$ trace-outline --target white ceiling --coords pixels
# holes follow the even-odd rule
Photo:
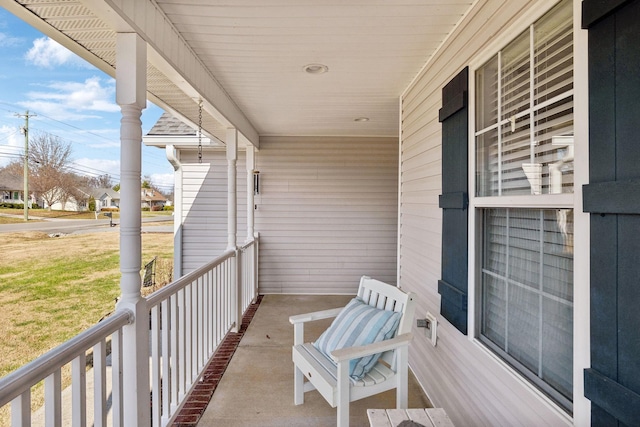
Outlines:
[[[260,135],[337,135],[398,136],[399,97],[474,2],[467,0],[156,0],[157,4],[192,50],[248,119]],[[92,52],[112,67],[115,56],[115,32],[96,10],[96,3],[110,3],[102,0],[0,0],[0,4],[24,17],[17,4],[25,6],[47,25],[39,28],[55,38],[62,34],[79,44],[77,48]],[[149,90],[165,106],[188,119],[194,120],[193,99],[184,94],[172,79],[150,67]],[[315,75],[305,73],[302,68],[309,63],[322,63],[330,69],[327,73]],[[212,123],[209,130],[214,135],[221,131]],[[369,122],[354,122],[357,117],[369,117]]]

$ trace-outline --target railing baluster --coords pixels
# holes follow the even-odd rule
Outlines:
[[[161,384],[162,378],[161,369],[160,334],[160,306],[155,306],[151,308],[151,350],[152,404],[151,419],[152,417],[152,425],[155,427],[161,426],[162,407],[161,404]]]
[[[223,318],[223,293],[221,277],[221,268],[219,265],[216,270],[216,286],[215,284],[217,300],[216,317],[217,321],[216,324],[216,347],[220,344],[222,338]]]
[[[82,353],[72,360],[72,426],[77,427],[86,427],[86,353]]]
[[[169,300],[164,299],[161,304],[161,323],[162,327],[161,334],[162,360],[162,371],[161,392],[163,409],[162,407],[162,424],[166,425],[170,414],[171,382],[171,370],[170,366],[171,362],[170,339],[170,327],[169,323],[171,314],[169,307]]]
[[[171,322],[170,326],[171,334],[171,350],[172,358],[171,381],[171,411],[173,412],[177,407],[179,400],[178,394],[179,388],[179,366],[181,362],[181,357],[179,353],[178,343],[179,319],[178,298],[176,294],[172,295],[170,300],[171,304]]]
[[[207,321],[209,324],[209,344],[208,351],[209,355],[213,355],[213,351],[216,347],[215,334],[215,327],[214,306],[215,296],[214,277],[213,271],[209,271],[209,298],[207,301]]]
[[[205,362],[205,350],[204,341],[205,323],[204,302],[204,276],[199,279],[198,284],[198,296],[197,300],[198,310],[198,368],[199,373],[203,369]]]
[[[198,338],[197,340],[198,332],[198,317],[197,306],[198,308],[197,300],[198,286],[199,278],[192,284],[191,295],[191,307],[192,315],[191,319],[192,329],[191,333],[192,353],[192,357],[191,362],[192,370],[190,378],[190,382],[191,384],[195,383],[198,372]]]
[[[185,309],[186,313],[185,328],[185,369],[186,367],[185,375],[186,389],[188,390],[193,382],[192,371],[192,352],[193,348],[192,331],[192,323],[193,315],[191,294],[192,290],[192,286],[190,283],[185,289]]]
[[[106,341],[103,339],[94,346],[93,351],[94,387],[94,427],[106,427],[107,416],[106,405]]]
[[[111,347],[112,384],[112,417],[113,427],[123,427],[123,407],[122,403],[123,389],[122,358],[122,334],[120,330],[118,330],[112,334]]]
[[[31,425],[31,394],[30,389],[28,389],[13,400],[11,404],[11,413],[12,427],[26,427]]]
[[[59,368],[45,378],[45,427],[61,427],[62,423],[61,416],[61,370]]]
[[[187,384],[186,380],[187,376],[186,371],[187,358],[186,351],[186,312],[185,289],[181,289],[178,293],[178,302],[179,308],[177,329],[180,336],[178,337],[179,367],[179,398],[182,400],[185,395],[186,397],[187,389]]]

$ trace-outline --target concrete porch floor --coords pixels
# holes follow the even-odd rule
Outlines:
[[[287,319],[291,315],[344,306],[352,296],[265,295],[252,321],[241,340],[204,413],[200,419],[198,426],[331,426],[336,424],[336,409],[330,407],[317,391],[305,393],[305,404],[297,406],[293,405],[293,364],[291,360],[291,348],[293,344],[293,327]],[[366,408],[395,408],[395,390],[350,403],[350,426],[368,426]],[[431,407],[430,403],[410,371],[409,386],[409,408]],[[327,328],[332,320],[312,322],[305,326],[305,341],[313,341]]]

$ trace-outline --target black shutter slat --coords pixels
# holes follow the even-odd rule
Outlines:
[[[582,3],[582,29],[588,29],[593,25],[630,1],[631,0],[584,0]]]
[[[452,193],[443,194],[439,196],[439,207],[445,209],[443,208],[454,209],[466,209],[468,206],[468,193],[464,192],[450,192]]]
[[[640,395],[593,369],[586,369],[584,373],[585,389],[585,396],[601,409],[611,415],[616,419],[629,426],[636,425],[640,419]]]
[[[442,278],[438,284],[438,291],[442,297],[440,311],[443,317],[463,333],[467,333],[468,233],[468,95],[468,68],[465,68],[442,89],[442,106],[439,115],[442,126],[442,193],[439,197],[439,206],[443,209],[442,220]]]
[[[634,180],[632,181],[615,181],[599,183],[594,183],[583,186],[583,212],[596,213],[640,214],[640,180]]]

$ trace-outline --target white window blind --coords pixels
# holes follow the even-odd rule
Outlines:
[[[484,253],[482,267],[482,307],[481,339],[562,405],[569,408],[572,400],[573,256],[573,223],[571,210],[504,209],[488,209],[484,211]]]
[[[571,2],[564,1],[500,51],[482,67],[476,71],[477,99],[476,137],[477,141],[476,166],[479,176],[476,187],[476,195],[487,196],[568,193],[573,192],[573,47]]]

